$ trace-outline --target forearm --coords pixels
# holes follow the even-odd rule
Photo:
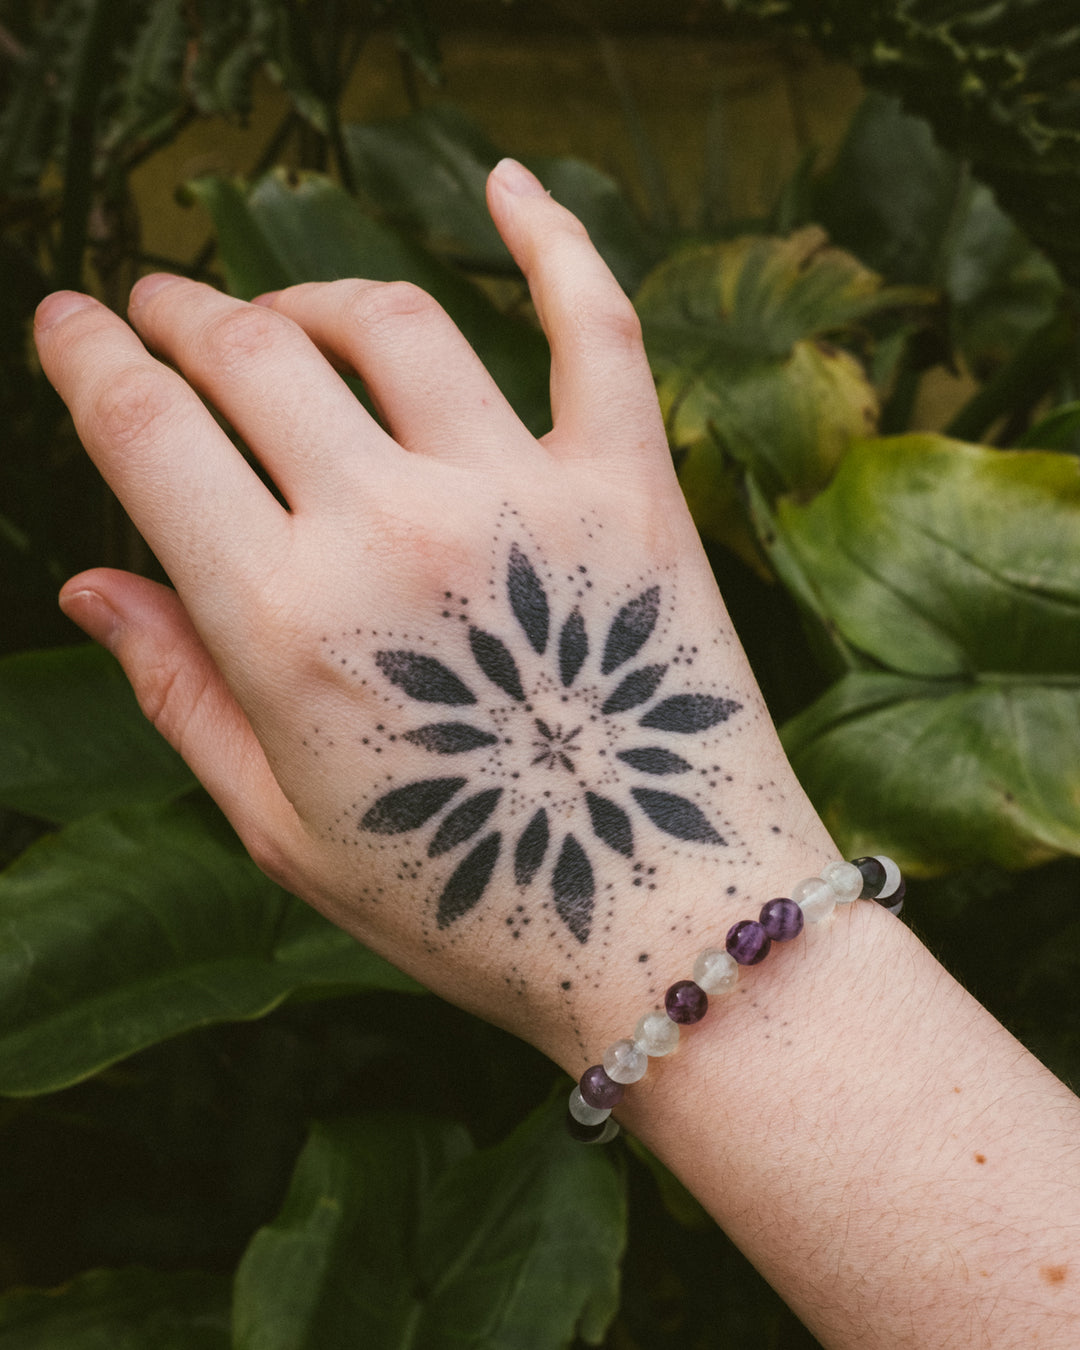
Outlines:
[[[815,1334],[829,1347],[1075,1347],[1080,1326],[1080,1102],[954,981],[905,925],[872,904],[858,903],[742,974],[738,992],[714,1006],[673,1057],[652,1062],[646,1079],[629,1089],[619,1117],[684,1181]]]

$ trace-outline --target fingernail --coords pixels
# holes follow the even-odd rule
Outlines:
[[[35,329],[39,332],[44,332],[70,315],[80,310],[88,308],[97,303],[88,296],[74,291],[58,291],[46,297],[37,308],[35,316]]]
[[[277,296],[281,295],[281,290],[273,290],[257,295],[252,298],[250,303],[258,305],[268,306],[272,306]]]
[[[508,191],[517,195],[546,195],[546,191],[538,179],[522,164],[512,158],[503,158],[495,167],[492,172],[501,185]]]
[[[164,273],[155,273],[142,278],[134,284],[129,299],[129,310],[144,303],[160,290],[183,279],[172,274]]]
[[[110,651],[114,650],[119,638],[122,627],[120,615],[95,591],[85,590],[62,591],[59,597],[59,605],[64,615],[81,628],[91,638]]]

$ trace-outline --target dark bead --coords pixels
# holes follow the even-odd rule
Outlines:
[[[578,1142],[585,1143],[595,1142],[606,1129],[607,1120],[595,1125],[586,1125],[576,1120],[568,1110],[565,1119],[566,1128],[571,1138]]]
[[[887,896],[877,896],[876,901],[894,915],[898,915],[902,909],[906,890],[906,881],[902,878],[896,890]]]
[[[665,995],[665,1007],[668,1017],[674,1022],[680,1025],[689,1025],[698,1022],[705,1016],[708,1009],[708,995],[695,981],[685,980],[676,983],[669,988]]]
[[[612,1080],[600,1063],[587,1069],[582,1075],[579,1081],[579,1088],[582,1098],[588,1105],[597,1109],[610,1109],[619,1104],[624,1097],[624,1085]]]
[[[885,883],[886,877],[886,871],[883,865],[877,858],[868,856],[851,860],[853,864],[858,868],[863,877],[864,884],[859,899],[876,899]]]
[[[761,925],[770,939],[777,941],[787,941],[796,937],[802,932],[804,925],[803,911],[797,903],[788,898],[773,898],[763,906],[759,917]]]
[[[726,936],[726,948],[730,955],[741,965],[754,965],[765,959],[771,948],[771,939],[762,924],[755,920],[746,919],[734,924]]]

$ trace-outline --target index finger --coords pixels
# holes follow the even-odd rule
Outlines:
[[[71,412],[81,441],[179,590],[194,598],[199,578],[213,572],[242,585],[267,567],[289,542],[289,516],[227,437],[195,393],[180,376],[150,356],[133,331],[107,308],[86,296],[61,291],[39,305],[35,334],[43,369]],[[210,621],[194,603],[190,609],[206,638],[213,639]]]
[[[596,250],[578,219],[548,196],[537,179],[515,160],[502,160],[488,179],[488,206],[501,235],[525,275],[536,310],[551,349],[551,399],[555,433],[546,441],[552,448],[572,454],[634,456],[667,461],[667,442],[635,308]]]

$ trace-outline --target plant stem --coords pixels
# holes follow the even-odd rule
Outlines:
[[[56,284],[60,289],[80,289],[82,282],[83,259],[93,198],[95,133],[99,100],[111,66],[113,28],[118,17],[116,0],[97,0],[92,6],[75,73],[63,171],[64,191],[61,215],[61,229],[56,268]]]
[[[977,442],[1000,417],[1015,414],[1018,408],[1030,411],[1059,376],[1063,367],[1073,360],[1077,341],[1076,318],[1070,305],[1063,304],[1056,315],[1045,325],[1034,333],[1015,354],[956,415],[945,429],[945,434],[955,439]]]

